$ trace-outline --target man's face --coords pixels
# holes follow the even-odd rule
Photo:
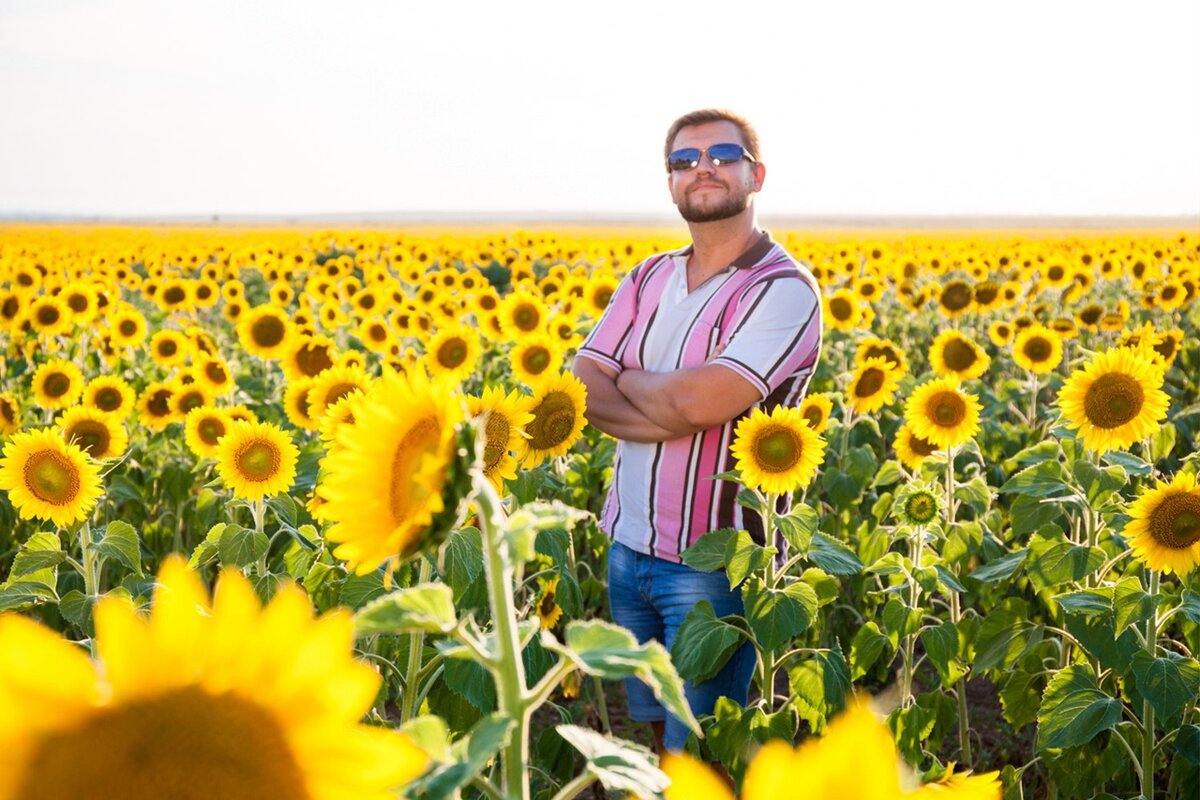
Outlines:
[[[736,216],[749,208],[751,195],[761,189],[766,168],[745,159],[715,167],[705,152],[696,168],[670,173],[668,183],[672,198],[685,221],[696,223],[716,221]],[[680,129],[672,145],[672,150],[695,147],[704,151],[713,144],[734,143],[745,145],[738,127],[732,122],[722,120]]]

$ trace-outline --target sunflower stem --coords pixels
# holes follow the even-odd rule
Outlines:
[[[521,652],[513,593],[514,569],[508,543],[503,534],[504,514],[500,500],[491,484],[481,475],[474,475],[479,509],[478,517],[485,559],[485,570],[492,616],[497,645],[496,649],[497,663],[490,668],[497,685],[499,711],[512,719],[515,724],[503,753],[504,777],[502,791],[506,797],[528,800],[529,790],[527,765],[529,760],[528,736],[531,707],[526,698],[526,677]]]
[[[251,501],[249,504],[256,534],[264,533],[265,511],[265,503],[262,499]],[[270,548],[268,545],[267,551],[260,556],[255,565],[255,571],[260,576],[266,576],[268,573],[267,558]]]
[[[1142,787],[1142,800],[1153,800],[1154,791],[1155,751],[1154,729],[1155,723],[1155,709],[1148,699],[1144,699],[1142,712],[1143,733],[1141,767]],[[1157,613],[1152,613],[1146,621],[1145,635],[1147,651],[1152,659],[1156,656],[1158,627]],[[1156,570],[1150,570],[1148,592],[1152,599],[1152,608],[1159,592],[1160,573]]]
[[[424,641],[424,632],[414,632],[409,635],[409,649],[402,707],[401,712],[401,721],[406,722],[416,716],[420,684],[421,658]],[[422,557],[419,561],[418,583],[423,584],[429,581],[431,576],[431,568],[429,559]]]
[[[958,726],[960,753],[963,764],[969,767],[972,762],[970,739],[970,729],[966,696],[966,687],[967,679],[965,674],[960,680],[955,692],[958,706]],[[961,612],[958,593],[952,592],[950,596],[951,612],[951,620],[957,628],[961,620]]]
[[[912,686],[914,675],[915,640],[917,634],[911,633],[905,636],[902,670],[902,688],[901,707],[906,708],[912,705],[913,699]],[[923,528],[918,526],[914,536],[910,539],[912,568],[912,574],[910,578],[910,608],[917,608],[920,600],[920,587],[917,576],[921,567],[921,552],[923,545]]]
[[[99,566],[93,546],[90,525],[86,519],[78,527],[78,532],[81,549],[82,573],[87,598],[94,603],[99,597]],[[89,648],[94,658],[96,651],[95,635],[89,637]]]
[[[1029,421],[1030,427],[1035,427],[1037,420],[1037,403],[1039,388],[1039,382],[1035,371],[1029,370],[1030,407],[1029,416]]]

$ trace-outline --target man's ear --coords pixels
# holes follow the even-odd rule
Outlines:
[[[754,165],[754,175],[753,188],[755,192],[760,191],[765,180],[766,172],[766,168],[764,164],[759,162]]]

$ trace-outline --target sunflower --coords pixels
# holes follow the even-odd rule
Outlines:
[[[618,286],[618,282],[612,274],[600,273],[590,277],[585,293],[586,307],[591,314],[597,318],[602,315]]]
[[[392,341],[392,334],[386,321],[378,317],[373,317],[361,322],[356,331],[356,335],[366,348],[376,353],[385,353]]]
[[[968,337],[954,329],[946,329],[936,337],[930,348],[929,357],[931,366],[937,374],[943,377],[953,377],[961,381],[977,378],[987,370],[990,364],[990,358],[983,349]]]
[[[287,417],[296,427],[306,430],[316,430],[319,426],[319,420],[311,415],[308,396],[314,382],[313,378],[304,378],[297,380],[290,380],[284,393],[283,408]]]
[[[510,356],[513,378],[523,384],[531,386],[544,377],[560,372],[563,359],[562,350],[549,335],[535,334],[524,338],[513,348]]]
[[[22,519],[49,519],[54,525],[65,526],[82,521],[89,516],[102,491],[98,467],[77,445],[69,444],[57,429],[41,429],[33,431],[15,433],[5,446],[0,461],[0,488],[8,492],[10,501]]]
[[[900,523],[914,527],[922,527],[937,519],[940,512],[940,504],[939,495],[927,484],[917,482],[906,485],[896,493],[893,503],[893,512]]]
[[[33,300],[30,304],[27,316],[30,326],[34,332],[44,336],[54,336],[66,333],[74,325],[68,308],[58,297],[49,295],[42,295]]]
[[[1003,791],[996,772],[966,777],[955,775],[955,782],[937,786],[938,792],[934,795],[901,760],[888,729],[862,701],[857,701],[831,721],[823,736],[810,738],[795,750],[787,740],[773,739],[761,747],[750,763],[741,786],[742,800],[774,800],[778,798],[803,797],[807,800],[925,800],[934,797],[951,800],[1000,800]],[[664,754],[661,767],[671,781],[664,793],[665,800],[733,800],[734,794],[710,767],[685,752]]]
[[[1155,488],[1144,490],[1129,508],[1130,521],[1126,524],[1124,535],[1132,547],[1134,556],[1154,570],[1185,576],[1200,563],[1200,490],[1194,475],[1179,471],[1170,482],[1158,480]]]
[[[108,414],[86,405],[79,405],[66,410],[57,421],[57,425],[66,441],[77,445],[93,459],[99,461],[118,457],[124,453],[128,444],[128,437],[124,424],[114,415]]]
[[[975,306],[975,297],[974,290],[970,283],[961,279],[956,279],[947,282],[942,286],[937,299],[940,308],[947,318],[953,319],[964,315]]]
[[[818,435],[824,432],[828,423],[833,404],[832,399],[824,394],[813,394],[805,397],[801,403],[798,410],[807,423]]]
[[[848,289],[839,289],[831,295],[823,297],[823,315],[827,325],[834,330],[850,331],[859,323],[862,317],[861,302],[856,294]]]
[[[192,305],[193,292],[191,281],[181,278],[175,278],[163,282],[156,295],[155,299],[161,309],[170,314],[177,311],[187,311]]]
[[[175,420],[183,420],[189,412],[195,409],[210,405],[212,398],[207,386],[194,381],[187,382],[177,379],[169,384],[173,391],[170,403]]]
[[[354,392],[338,400],[329,407],[319,421],[320,438],[327,445],[327,452],[331,453],[339,449],[338,437],[342,428],[348,426],[353,426],[356,422],[355,412],[364,396],[363,392]]]
[[[1087,449],[1102,453],[1116,449],[1124,449],[1154,432],[1167,413],[1170,398],[1162,391],[1163,373],[1149,358],[1137,351],[1125,348],[1112,348],[1094,357],[1083,367],[1070,374],[1058,394],[1058,401],[1069,428],[1077,429]]]
[[[356,392],[365,392],[371,385],[372,379],[361,366],[355,365],[332,367],[313,379],[307,398],[309,416],[318,421],[325,415],[327,409],[343,397]]]
[[[421,362],[430,376],[443,377],[454,383],[459,383],[472,373],[481,353],[481,348],[478,333],[472,329],[458,323],[441,327],[425,344],[425,352]]]
[[[1062,340],[1054,331],[1040,324],[1036,324],[1022,330],[1016,337],[1013,346],[1013,357],[1018,366],[1038,374],[1046,374],[1054,370],[1062,360],[1063,354]]]
[[[234,423],[226,409],[202,406],[188,412],[184,420],[185,442],[190,450],[200,458],[216,457],[219,443]]]
[[[121,419],[126,418],[135,405],[136,395],[133,389],[123,378],[113,375],[96,377],[87,383],[83,391],[82,404]]]
[[[548,324],[549,310],[544,301],[531,291],[520,289],[512,292],[504,298],[497,313],[500,327],[506,339],[515,342],[530,334],[543,332]]]
[[[555,575],[547,578],[539,579],[540,587],[534,605],[534,610],[540,622],[541,628],[545,630],[553,629],[563,615],[562,608],[556,603],[556,589],[560,579]]]
[[[270,304],[265,304],[244,311],[237,322],[238,337],[242,345],[247,352],[261,359],[270,360],[283,357],[289,350],[293,333],[293,325],[284,311]]]
[[[975,396],[960,389],[958,381],[953,378],[939,378],[927,382],[916,389],[906,402],[905,419],[912,432],[942,450],[953,448],[971,439],[979,429],[979,418],[981,407]]]
[[[788,494],[808,484],[823,460],[826,443],[807,423],[799,409],[779,405],[768,415],[759,407],[738,422],[731,450],[743,485],[772,494]]]
[[[1010,323],[1003,321],[995,321],[990,324],[988,330],[988,335],[992,343],[999,347],[1005,347],[1013,341],[1015,330],[1014,326]]]
[[[21,428],[21,409],[15,398],[10,393],[4,392],[0,394],[0,436],[14,433]]]
[[[286,353],[281,360],[281,366],[286,376],[291,380],[307,377],[315,377],[336,365],[336,343],[325,335],[310,336],[306,335],[297,335]]]
[[[516,478],[517,459],[513,455],[514,451],[518,457],[524,456],[525,444],[523,428],[534,419],[531,410],[532,399],[513,390],[506,394],[501,387],[487,386],[480,397],[468,396],[467,401],[467,412],[470,416],[480,418],[480,427],[484,435],[483,452],[483,473],[498,491],[502,490],[504,480]]]
[[[908,423],[903,423],[897,431],[894,443],[897,458],[910,470],[917,470],[924,459],[934,454],[938,450],[937,446],[925,439],[914,434]]]
[[[526,449],[521,465],[529,469],[536,466],[546,459],[565,454],[580,437],[585,426],[586,388],[572,373],[563,372],[541,381],[533,387],[533,395],[530,411],[534,417],[525,425]]]
[[[160,330],[152,335],[149,344],[150,354],[155,363],[167,369],[186,363],[192,351],[192,344],[189,338],[180,331],[172,330]]]
[[[455,504],[447,502],[451,468],[457,455],[456,428],[464,418],[463,406],[453,398],[452,388],[445,380],[431,381],[419,369],[406,376],[388,373],[375,382],[356,409],[356,423],[340,430],[337,449],[322,461],[323,480],[318,487],[320,517],[334,523],[327,533],[328,540],[339,544],[333,554],[347,562],[359,574],[366,574],[389,560],[416,552],[428,541],[434,521]]]
[[[295,477],[298,450],[287,433],[271,423],[257,422],[234,422],[217,443],[217,473],[238,498],[253,501],[274,496],[289,489]]]
[[[220,356],[203,356],[193,367],[197,381],[206,391],[210,397],[219,397],[227,394],[234,388],[235,383],[227,363]]]
[[[161,382],[153,382],[144,389],[138,400],[138,420],[151,431],[161,431],[170,423],[178,421],[171,402],[175,390],[168,384]]]
[[[73,405],[83,391],[84,381],[80,369],[72,362],[62,359],[54,359],[38,367],[32,378],[33,391],[38,404],[44,409],[53,410],[64,408]]]
[[[122,305],[108,316],[111,340],[114,346],[120,348],[140,346],[147,336],[147,324],[144,316],[131,306]]]
[[[907,359],[900,347],[891,341],[873,336],[867,336],[858,345],[855,356],[855,361],[860,363],[869,358],[882,357],[893,363],[891,369],[897,373],[897,378],[901,377],[908,372],[909,367]]]
[[[258,416],[243,404],[238,404],[224,408],[233,422],[258,422]]]
[[[138,800],[205,797],[237,799],[255,797],[382,800],[396,796],[390,790],[415,778],[425,770],[428,758],[403,734],[358,723],[375,699],[381,679],[373,668],[352,658],[353,626],[348,612],[338,611],[314,620],[308,596],[289,583],[280,589],[267,607],[262,607],[249,581],[233,568],[222,572],[211,600],[199,577],[177,557],[170,557],[158,573],[151,616],[145,620],[128,600],[110,594],[95,609],[97,664],[75,645],[21,615],[0,616],[0,695],[5,701],[5,725],[0,726],[0,796]]]
[[[890,403],[898,387],[899,375],[892,367],[894,363],[881,355],[863,360],[856,367],[846,391],[847,401],[856,413],[864,414],[873,412]]]

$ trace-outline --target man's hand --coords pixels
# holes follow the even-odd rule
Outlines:
[[[755,386],[732,370],[716,364],[708,364],[700,367],[663,372],[625,370],[618,377],[616,387],[635,407],[657,425],[691,434],[721,425],[736,417],[762,398]]]
[[[638,442],[661,442],[692,434],[693,430],[659,424],[633,404],[617,387],[617,373],[612,368],[586,357],[577,357],[574,362],[573,372],[587,388],[586,417],[589,423],[604,432],[619,439]]]

